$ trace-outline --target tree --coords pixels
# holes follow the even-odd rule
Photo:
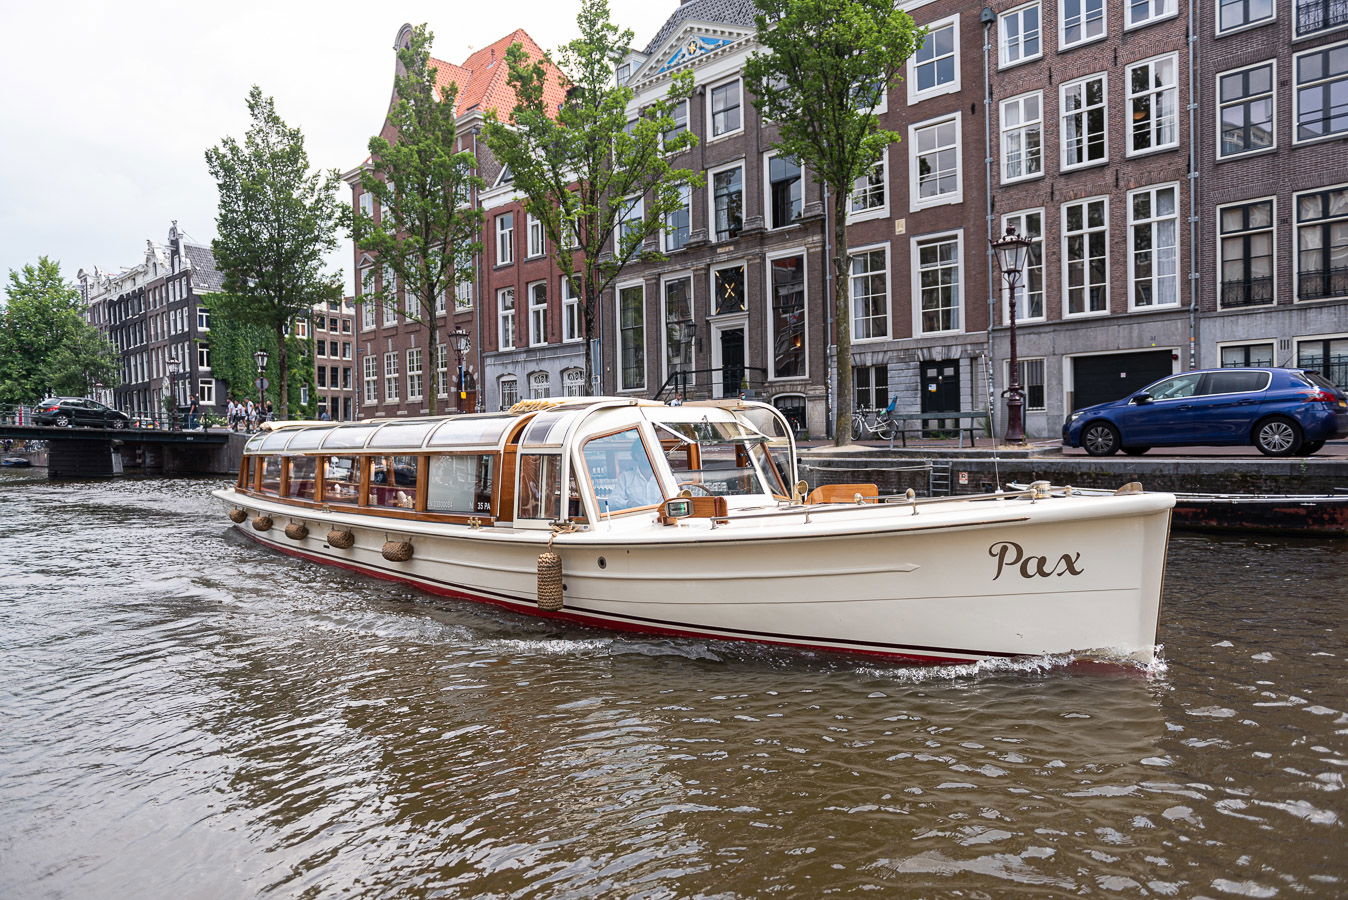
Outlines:
[[[437,69],[429,65],[432,36],[423,24],[414,29],[408,46],[397,51],[403,72],[395,81],[395,100],[387,120],[398,131],[394,143],[377,136],[369,141],[370,163],[361,174],[361,187],[378,201],[384,212],[377,222],[372,212],[355,211],[352,237],[360,249],[374,253],[386,274],[376,290],[364,287],[362,299],[382,304],[424,327],[428,354],[438,353],[439,304],[443,298],[450,312],[459,282],[473,276],[472,257],[481,250],[482,210],[471,204],[475,192],[486,185],[476,173],[477,160],[471,150],[457,151],[457,84],[437,88]],[[398,302],[398,288],[417,301],[415,311]],[[437,389],[427,391],[430,414],[437,414]]]
[[[253,121],[241,145],[230,136],[206,152],[207,165],[219,188],[218,235],[212,244],[215,261],[223,276],[223,291],[209,299],[213,315],[265,327],[275,336],[276,372],[291,372],[289,342],[284,338],[297,318],[308,319],[313,305],[342,298],[340,277],[323,272],[323,255],[335,247],[340,206],[336,193],[340,178],[336,170],[311,172],[301,130],[288,126],[275,112],[274,101],[253,85],[246,102]],[[278,381],[278,404],[281,415],[289,415],[289,379],[281,376]]]
[[[590,385],[598,368],[593,341],[600,298],[632,261],[661,257],[642,249],[646,240],[665,228],[667,217],[688,203],[686,191],[703,183],[700,174],[671,166],[669,159],[697,143],[687,128],[675,132],[674,106],[692,94],[692,72],[675,74],[666,97],[646,107],[635,121],[629,121],[629,106],[635,94],[628,86],[616,84],[615,67],[630,51],[632,32],[612,25],[607,0],[584,0],[577,20],[581,36],[560,48],[555,61],[568,89],[565,101],[556,109],[544,102],[550,72],[543,62],[530,59],[519,43],[508,49],[509,81],[516,94],[516,104],[507,122],[489,110],[484,139],[497,160],[511,171],[514,186],[525,196],[525,210],[541,222],[558,266],[581,305],[583,334],[587,341],[586,380]],[[642,218],[628,217],[638,196],[645,199]]]
[[[53,387],[48,370],[51,358],[87,326],[82,317],[83,304],[79,292],[62,277],[59,263],[43,256],[36,265],[25,265],[20,271],[10,270],[6,304],[0,311],[0,401],[7,403],[30,403],[40,399]]]
[[[839,446],[850,441],[853,400],[851,352],[851,313],[847,286],[846,211],[856,180],[871,171],[888,145],[901,139],[898,134],[881,128],[874,110],[897,81],[905,61],[918,49],[926,33],[890,0],[756,0],[758,40],[766,52],[755,53],[745,65],[745,82],[762,117],[779,125],[779,136],[773,147],[801,161],[829,194],[829,215],[833,231],[834,342],[836,346],[837,392],[834,440]]]
[[[111,389],[120,383],[120,354],[110,340],[95,327],[80,319],[65,339],[45,360],[41,370],[43,379],[53,393],[63,395],[92,396],[96,385]]]

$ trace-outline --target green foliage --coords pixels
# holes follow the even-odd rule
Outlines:
[[[408,46],[397,51],[403,72],[395,82],[395,100],[387,120],[398,132],[394,143],[377,136],[369,140],[370,163],[361,174],[362,189],[372,195],[385,211],[380,221],[356,209],[351,234],[358,248],[376,255],[386,277],[362,287],[362,301],[378,303],[423,326],[429,355],[439,342],[436,309],[439,298],[454,298],[458,284],[473,277],[472,257],[481,250],[482,209],[471,204],[475,193],[486,185],[476,173],[476,158],[471,150],[457,151],[457,86],[437,87],[436,68],[429,65],[432,36],[423,25],[415,28]],[[398,301],[398,288],[417,300],[414,312]],[[431,414],[438,412],[436,391],[426,392]]]
[[[93,396],[96,383],[108,389],[120,384],[120,355],[115,346],[95,327],[80,319],[65,341],[47,357],[42,368],[43,377],[51,392],[60,395]]]
[[[632,31],[618,29],[611,21],[607,0],[583,0],[577,22],[581,35],[558,50],[555,60],[569,88],[566,101],[557,109],[544,103],[549,70],[517,44],[508,49],[509,80],[518,101],[505,122],[489,111],[484,137],[496,159],[511,170],[514,185],[525,197],[526,210],[540,220],[558,266],[581,301],[584,337],[594,337],[599,299],[633,260],[661,257],[641,250],[645,241],[663,229],[668,215],[682,207],[683,189],[702,185],[702,177],[692,170],[673,167],[669,158],[692,147],[697,139],[687,130],[665,136],[674,129],[673,109],[694,90],[691,71],[674,75],[667,96],[647,107],[633,124],[627,119],[634,91],[615,82],[615,65],[630,52]],[[625,223],[615,247],[611,239],[636,197],[645,197],[642,220]],[[586,376],[589,384],[596,364],[587,353]]]
[[[206,162],[219,190],[218,237],[211,243],[215,261],[223,276],[223,292],[213,296],[212,311],[222,324],[256,325],[269,330],[281,369],[290,369],[290,346],[283,336],[297,319],[307,319],[313,304],[342,298],[340,277],[323,271],[323,256],[336,246],[336,231],[341,208],[336,198],[340,177],[336,170],[311,172],[301,130],[288,126],[276,113],[273,101],[254,86],[246,99],[252,121],[242,144],[229,137],[206,152]],[[279,383],[278,414],[290,408],[288,379]]]
[[[211,325],[209,335],[212,374],[229,385],[229,397],[240,401],[251,399],[256,403],[263,402],[254,385],[257,375],[254,353],[259,349],[268,350],[269,358],[266,375],[271,385],[267,396],[274,398],[278,395],[277,375],[280,365],[275,334],[268,327],[239,322],[218,314],[215,304],[223,298],[221,294],[206,294],[201,297],[202,304],[211,310]],[[288,365],[287,394],[298,398],[302,386],[308,386],[309,404],[302,405],[291,401],[291,416],[308,418],[316,412],[316,396],[313,363],[312,340],[288,336],[286,340]]]
[[[778,124],[779,136],[773,147],[803,162],[818,183],[828,188],[831,202],[830,214],[835,237],[833,263],[837,365],[835,443],[842,444],[850,438],[853,398],[851,352],[851,318],[847,287],[846,212],[855,181],[870,170],[889,144],[899,141],[899,135],[881,128],[874,110],[889,89],[896,85],[906,60],[920,47],[926,33],[891,0],[755,0],[759,10],[756,20],[759,42],[765,51],[753,55],[744,68],[745,83],[761,116]]]
[[[52,383],[52,361],[60,350],[70,344],[89,327],[82,319],[82,303],[78,290],[64,280],[58,263],[44,256],[34,265],[25,265],[20,271],[10,270],[5,305],[0,311],[0,403],[31,403],[49,394],[54,387]]]

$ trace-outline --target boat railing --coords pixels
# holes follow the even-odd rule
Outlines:
[[[1050,497],[1053,489],[1049,482],[1036,482],[1024,489],[939,497],[917,497],[911,489],[903,494],[885,495],[864,497],[858,493],[856,500],[818,504],[810,504],[794,501],[785,501],[776,509],[764,512],[736,514],[713,520],[715,524],[725,524],[734,521],[804,515],[807,524],[814,515],[842,512],[855,512],[860,509],[892,509],[896,507],[910,507],[913,515],[918,515],[918,508],[929,505],[1016,499],[1028,499],[1032,502]]]

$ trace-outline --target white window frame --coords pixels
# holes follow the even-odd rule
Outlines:
[[[770,164],[773,159],[779,156],[790,158],[789,154],[781,153],[777,151],[766,151],[763,156],[762,172],[764,204],[763,208],[765,225],[770,232],[798,226],[800,217],[784,224],[776,224],[772,212],[772,182],[770,178]],[[802,216],[805,203],[806,169],[803,163],[796,159],[799,171]]]
[[[443,342],[436,345],[434,378],[435,380],[434,389],[437,397],[443,398],[448,396],[448,346]]]
[[[496,251],[496,266],[511,265],[514,261],[514,246],[513,242],[514,228],[514,211],[501,213],[495,217]]]
[[[809,323],[810,301],[809,297],[810,277],[809,255],[805,246],[801,245],[792,248],[765,254],[764,261],[764,304],[765,326],[763,330],[765,344],[764,349],[768,372],[768,381],[800,381],[808,377],[810,370],[810,353],[812,342],[809,336]],[[801,312],[805,319],[804,337],[804,352],[802,356],[802,373],[795,375],[776,375],[776,357],[774,352],[775,326],[772,298],[773,287],[772,276],[772,265],[775,260],[800,256],[802,260],[802,283],[804,294]],[[745,276],[746,306],[752,306],[748,293],[748,264],[745,263]],[[749,335],[746,325],[746,361]],[[732,264],[718,267],[715,269],[732,268]],[[728,321],[735,321],[731,316],[725,316]],[[714,284],[715,268],[712,274]]]
[[[374,354],[367,354],[363,360],[363,379],[364,389],[363,402],[369,405],[374,405],[379,403],[378,381],[379,377],[378,360]]]
[[[1062,315],[1064,319],[1086,318],[1110,315],[1111,264],[1110,243],[1110,203],[1107,194],[1063,202],[1060,206],[1060,254],[1061,265],[1060,274]],[[1079,205],[1085,207],[1094,202],[1103,203],[1104,263],[1104,274],[1103,291],[1105,299],[1104,310],[1084,309],[1080,312],[1071,312],[1070,309],[1067,242],[1070,237],[1079,234],[1088,236],[1098,230],[1088,227],[1087,215],[1083,214],[1083,231],[1069,233],[1067,229],[1068,207]],[[1087,281],[1085,288],[1085,305],[1089,306],[1090,285]],[[1082,262],[1088,275],[1090,258],[1089,252]]]
[[[212,378],[198,378],[198,385],[197,394],[199,402],[202,406],[211,406],[215,404],[215,380]]]
[[[510,409],[514,404],[519,402],[518,381],[515,375],[508,374],[498,377],[498,396],[501,409],[506,410]],[[506,390],[509,385],[509,394]]]
[[[584,370],[576,367],[571,367],[562,370],[561,375],[563,396],[567,397],[578,396],[586,396]]]
[[[1047,398],[1047,372],[1046,357],[1019,357],[1017,361],[1022,371],[1026,370],[1030,364],[1038,363],[1040,370],[1041,405],[1035,406],[1030,405],[1028,387],[1029,383],[1027,378],[1023,377],[1020,380],[1021,391],[1024,402],[1023,408],[1025,412],[1042,412],[1046,410]],[[1006,385],[1010,386],[1010,359],[1005,359],[1002,367]]]
[[[1059,88],[1059,102],[1058,121],[1060,152],[1060,171],[1070,171],[1108,164],[1110,156],[1109,123],[1109,88],[1107,74],[1103,72],[1098,72],[1062,83]],[[1089,113],[1098,107],[1083,105],[1078,111],[1067,112],[1067,92],[1080,86],[1084,104],[1087,83],[1096,80],[1102,81],[1101,103],[1098,108],[1103,111],[1104,148],[1102,158],[1095,160],[1087,160],[1075,163],[1068,163],[1068,148],[1066,120],[1069,116],[1082,116],[1083,134]],[[1083,151],[1090,141],[1083,139]]]
[[[670,138],[675,137],[681,132],[689,130],[691,126],[691,105],[688,98],[684,98],[673,104],[670,111],[670,118],[675,121],[676,126],[673,130],[661,133],[661,149],[666,149]],[[680,126],[678,112],[682,108],[683,121]]]
[[[1261,339],[1255,338],[1226,341],[1220,341],[1216,343],[1216,351],[1215,367],[1222,368],[1222,350],[1233,347],[1265,347],[1269,349],[1270,366],[1276,365],[1277,340],[1273,338]],[[1243,361],[1240,367],[1245,367]]]
[[[620,215],[616,224],[614,236],[614,254],[621,253],[622,240],[628,232],[640,233],[644,225],[644,197],[640,195],[635,195],[624,199]]]
[[[1088,17],[1086,5],[1093,0],[1076,0],[1081,4],[1082,12],[1081,23],[1082,37],[1076,41],[1068,42],[1066,35],[1067,21],[1066,4],[1069,0],[1058,0],[1057,14],[1058,18],[1058,31],[1059,51],[1077,47],[1096,41],[1103,40],[1108,36],[1108,3],[1103,0],[1099,0],[1100,10],[1099,19],[1101,23],[1099,35],[1086,35]]]
[[[546,241],[541,220],[529,213],[526,213],[526,229],[527,237],[526,258],[535,258],[543,256],[546,250]]]
[[[1215,0],[1214,26],[1216,35],[1221,36],[1231,34],[1251,28],[1258,27],[1276,21],[1277,15],[1277,0],[1271,0],[1269,15],[1263,18],[1245,21],[1240,24],[1223,29],[1221,24],[1222,20],[1221,16],[1223,4],[1222,0]],[[1238,0],[1248,6],[1251,0]]]
[[[1300,232],[1302,227],[1299,216],[1300,197],[1309,194],[1318,194],[1330,191],[1348,191],[1348,183],[1340,183],[1299,191],[1292,195],[1289,213],[1291,229],[1291,242],[1290,247],[1293,281],[1292,302],[1300,304],[1312,304],[1336,301],[1346,295],[1340,294],[1302,299],[1300,294],[1301,266]]]
[[[1129,191],[1126,197],[1128,221],[1127,229],[1128,309],[1134,312],[1174,309],[1180,305],[1182,290],[1182,277],[1181,195],[1178,181],[1147,186]],[[1173,300],[1166,302],[1160,300],[1157,285],[1162,277],[1156,273],[1156,260],[1157,256],[1156,235],[1160,225],[1168,218],[1173,221],[1174,227],[1174,292]],[[1142,227],[1149,228],[1152,233],[1152,274],[1149,278],[1153,288],[1153,302],[1149,304],[1136,303],[1138,281],[1133,241],[1135,230]],[[1156,216],[1156,203],[1158,192],[1174,191],[1174,203],[1172,216],[1167,217]],[[1134,218],[1134,198],[1141,194],[1151,194],[1152,217],[1141,220]]]
[[[1001,184],[1006,184],[1044,177],[1044,113],[1043,92],[1036,90],[1011,97],[1001,101],[998,108],[999,141],[1001,162],[1000,169]],[[1011,155],[1007,144],[1012,135],[1020,135],[1022,148],[1022,166],[1029,157],[1025,149],[1029,134],[1038,131],[1038,171],[1012,176],[1007,173]],[[1022,116],[1020,124],[1011,127],[1007,126],[1007,109],[1013,106],[1019,107]],[[1031,120],[1024,117],[1025,102],[1033,98],[1038,103],[1038,118]]]
[[[1245,309],[1265,309],[1277,305],[1278,295],[1278,202],[1275,194],[1261,197],[1255,197],[1216,206],[1213,234],[1216,247],[1214,276],[1216,308],[1220,310]],[[1227,238],[1242,237],[1257,233],[1268,233],[1271,237],[1270,245],[1271,261],[1271,301],[1266,304],[1223,304],[1222,289],[1224,282],[1224,245]],[[1227,210],[1266,202],[1270,204],[1270,220],[1268,226],[1257,228],[1245,228],[1230,232],[1223,231],[1222,222],[1223,214]],[[1249,340],[1230,343],[1249,344]],[[1295,223],[1293,223],[1293,235],[1295,247]]]
[[[497,289],[497,324],[498,350],[506,351],[515,349],[516,334],[515,323],[517,300],[515,293],[515,288],[513,286]],[[505,303],[509,298],[509,306]]]
[[[1044,30],[1043,11],[1040,0],[1036,0],[1001,13],[998,18],[998,69],[1006,69],[1041,58],[1044,51]],[[1027,34],[1023,22],[1024,13],[1032,9],[1038,12],[1038,23],[1036,29],[1039,49],[1030,55],[1023,52]],[[1008,60],[1008,51],[1013,45],[1020,49],[1021,55],[1014,60]],[[1014,19],[1017,24],[1014,35],[1010,33],[1007,23]]]
[[[208,307],[197,306],[196,310],[197,314],[197,330],[200,332],[208,332],[210,329],[210,316]]]
[[[909,145],[910,211],[914,212],[930,207],[963,203],[962,142],[962,112],[957,112],[910,125],[908,135]],[[956,187],[954,191],[927,198],[920,197],[921,185],[919,173],[919,160],[921,155],[918,151],[918,132],[933,129],[950,122],[954,122],[954,141],[950,146],[954,150]],[[945,149],[944,145],[933,152],[938,153]]]
[[[1125,120],[1128,124],[1125,154],[1128,158],[1174,149],[1179,146],[1180,123],[1179,62],[1177,53],[1168,53],[1131,63],[1125,68],[1124,82],[1127,99],[1125,110]],[[1150,134],[1155,136],[1158,127],[1156,114],[1157,98],[1168,93],[1171,97],[1172,140],[1165,143],[1154,143],[1149,147],[1138,149],[1134,143],[1136,133],[1132,111],[1134,103],[1141,98],[1148,98],[1151,112]],[[1169,62],[1173,80],[1168,86],[1157,88],[1150,83],[1154,78],[1155,65]],[[1145,66],[1150,70],[1148,87],[1144,91],[1135,93],[1132,88],[1132,76],[1134,71]]]
[[[1277,59],[1270,59],[1259,63],[1239,67],[1217,73],[1213,85],[1215,114],[1216,118],[1214,152],[1218,160],[1243,158],[1276,150],[1278,145],[1278,129],[1277,125],[1278,103]],[[1223,112],[1225,108],[1244,104],[1267,95],[1271,103],[1272,142],[1269,147],[1223,154]],[[1222,79],[1230,76],[1243,74],[1265,67],[1270,68],[1270,90],[1265,94],[1249,95],[1224,104],[1221,98]]]
[[[383,402],[390,403],[397,403],[400,399],[400,387],[398,373],[398,351],[386,351],[384,355],[384,373],[385,389]]]
[[[954,230],[911,237],[910,244],[912,307],[912,336],[917,337],[964,333],[967,320],[965,306],[967,282],[965,276],[965,258],[963,242],[963,228]],[[956,286],[958,295],[955,307],[956,328],[925,332],[922,326],[922,314],[920,245],[948,241],[951,237],[955,239],[957,256],[956,269]]]
[[[745,111],[743,82],[738,74],[733,77],[708,85],[706,92],[706,120],[707,134],[706,143],[711,143],[743,132],[745,127]],[[737,106],[739,122],[737,127],[719,132],[715,131],[713,108],[713,97],[717,91],[734,84],[738,95],[738,102]]]
[[[1026,271],[1022,276],[1017,287],[1017,323],[1043,322],[1047,320],[1047,230],[1047,221],[1045,207],[1038,207],[1009,212],[1001,216],[1001,233],[1005,234],[1011,224],[1016,224],[1018,233],[1023,236],[1028,235],[1024,225],[1026,217],[1038,214],[1040,223],[1040,236],[1033,239],[1040,247],[1040,292],[1039,296],[1040,314],[1032,316],[1025,314],[1029,293],[1029,281],[1028,277],[1029,261],[1028,252],[1026,259]],[[1003,284],[998,287],[1001,311],[1001,320],[1004,324],[1010,321],[1009,295]]]
[[[960,65],[960,18],[957,14],[927,23],[928,36],[934,33],[948,28],[952,29],[952,49],[949,55],[953,57],[954,63],[953,67],[954,75],[952,80],[924,90],[918,89],[918,68],[923,65],[934,64],[946,56],[934,57],[931,61],[919,63],[918,56],[922,49],[920,46],[907,61],[907,101],[911,105],[930,98],[959,92],[961,80]]]
[[[682,280],[687,281],[689,297],[689,311],[692,321],[697,322],[694,300],[694,274],[690,269],[662,276],[660,280],[660,311],[661,335],[660,346],[662,378],[667,379],[671,373],[669,367],[669,318],[667,288],[669,283]],[[690,351],[690,364],[696,365],[695,345]]]
[[[1175,17],[1177,13],[1177,0],[1124,0],[1124,31],[1140,28]],[[1144,5],[1148,11],[1144,17],[1137,19],[1133,18],[1134,9]]]
[[[615,350],[616,371],[616,381],[619,391],[644,390],[646,385],[646,371],[648,360],[644,359],[647,346],[646,309],[645,285],[642,280],[624,282],[615,287],[613,297],[615,308],[615,327],[617,339]],[[622,295],[624,291],[635,287],[641,291],[641,301],[639,305],[641,313],[641,339],[640,344],[643,356],[638,383],[628,385],[625,381],[625,371],[622,311]]]
[[[406,351],[407,400],[412,401],[422,400],[424,396],[424,355],[421,347],[410,347]]]
[[[561,299],[562,321],[562,343],[569,343],[579,342],[583,340],[583,322],[581,316],[580,298],[572,293],[570,280],[564,275],[559,278],[559,295]]]
[[[661,230],[661,242],[662,250],[667,253],[676,252],[683,249],[692,238],[693,226],[692,190],[690,185],[685,184],[678,187],[677,189],[683,201],[682,209],[686,211],[688,219],[688,237],[682,245],[674,246],[672,242],[673,235],[670,226],[671,218],[678,211],[672,211],[666,215],[664,225]]]
[[[706,170],[706,182],[709,236],[714,243],[724,243],[738,239],[739,234],[743,232],[747,209],[747,171],[745,159],[741,158]],[[740,169],[741,217],[740,232],[733,236],[725,238],[718,237],[716,214],[715,176],[735,169]]]
[[[528,378],[530,399],[545,399],[551,396],[551,386],[550,373],[543,370],[540,370],[529,373]],[[540,389],[544,392],[539,394]]]
[[[847,280],[849,317],[851,332],[851,340],[854,345],[889,340],[892,333],[892,277],[890,243],[886,242],[848,249],[848,273]],[[866,321],[879,318],[883,320],[880,334],[863,337],[858,334],[858,325],[860,321],[856,315],[854,281],[858,278],[869,278],[879,274],[883,288],[883,300],[881,316],[867,316]],[[883,254],[883,268],[878,271],[871,271],[858,275],[853,269],[853,260],[860,254],[868,254],[881,250]]]
[[[547,314],[548,310],[547,297],[547,280],[531,282],[526,288],[529,317],[529,347],[543,346],[547,344]],[[536,290],[539,286],[543,288],[542,304],[536,302]]]
[[[883,196],[880,204],[858,209],[853,206],[857,196],[857,185],[871,176],[863,176],[854,182],[852,194],[849,198],[847,216],[847,222],[853,223],[889,217],[890,201],[892,190],[889,173],[890,148],[887,144],[875,166],[879,171],[879,179]]]
[[[1348,22],[1330,27],[1324,27],[1303,33],[1298,30],[1298,0],[1290,0],[1290,16],[1292,24],[1292,40],[1296,41],[1323,36],[1343,29],[1348,26]]]
[[[1302,85],[1299,79],[1299,64],[1302,57],[1348,47],[1348,43],[1322,45],[1294,54],[1292,64],[1291,79],[1292,101],[1292,144],[1296,145],[1341,139],[1348,135],[1348,131],[1342,131],[1331,134],[1302,139],[1298,137],[1300,118],[1300,102],[1302,89],[1311,85]],[[1348,81],[1348,72],[1331,77],[1318,79],[1310,83],[1316,85],[1339,80]]]

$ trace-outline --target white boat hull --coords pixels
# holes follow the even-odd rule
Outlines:
[[[443,594],[487,602],[529,613],[619,630],[740,640],[943,662],[1021,655],[1069,654],[1153,660],[1171,504],[1169,495],[1139,494],[1113,497],[942,503],[922,506],[915,516],[909,507],[867,507],[740,521],[714,527],[708,519],[667,526],[627,519],[555,538],[552,548],[561,556],[565,602],[561,612],[544,612],[537,607],[537,558],[547,548],[548,532],[387,520],[290,506],[226,490],[215,493],[230,506],[274,517],[274,528],[259,533],[246,522],[238,527],[244,534],[275,549]],[[387,540],[412,542],[412,559],[390,563],[380,552]],[[324,536],[332,526],[351,529],[356,541],[348,550],[330,546]],[[307,524],[308,537],[291,541],[282,530],[291,521]]]

